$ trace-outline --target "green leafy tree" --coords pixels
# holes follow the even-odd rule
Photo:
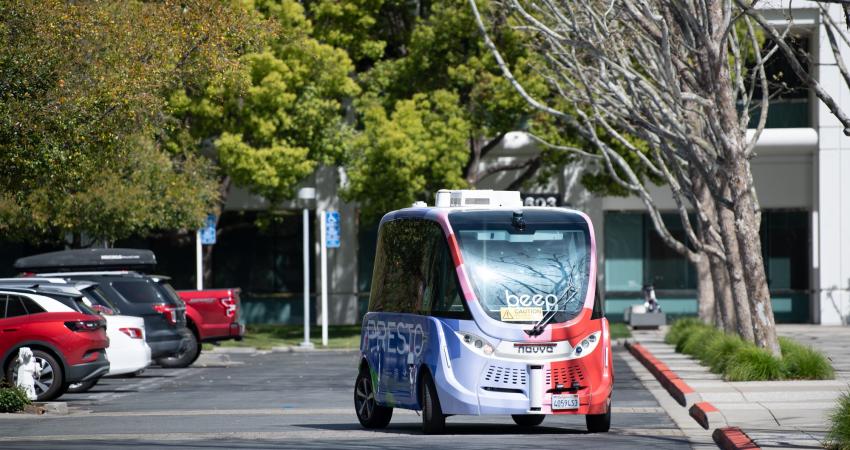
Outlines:
[[[291,0],[255,2],[254,7],[273,21],[273,33],[276,37],[268,41],[262,50],[242,56],[238,70],[227,76],[214,79],[197,92],[184,89],[174,91],[169,100],[171,113],[181,121],[169,145],[176,153],[195,154],[209,149],[213,160],[217,162],[221,181],[225,184],[232,182],[268,199],[273,205],[292,196],[295,185],[314,171],[318,164],[332,164],[340,160],[352,133],[343,120],[343,102],[359,93],[359,88],[348,75],[353,71],[353,65],[344,51],[311,38],[312,24],[306,19],[301,5]]]
[[[172,155],[164,151],[156,138],[165,124],[165,94],[178,86],[198,86],[211,74],[232,71],[237,56],[252,46],[262,30],[260,20],[225,3],[186,0],[155,2],[128,1],[82,2],[15,0],[0,3],[0,158],[0,228],[9,236],[38,240],[60,241],[71,235],[76,246],[84,235],[96,240],[109,241],[159,228],[196,227],[217,194],[210,180],[209,164],[193,155]]]
[[[354,140],[353,150],[344,162],[351,181],[344,190],[345,198],[360,202],[365,220],[373,220],[387,210],[407,206],[413,201],[428,198],[439,188],[461,188],[474,185],[489,176],[508,171],[520,172],[515,187],[534,178],[541,166],[568,163],[569,157],[557,151],[545,151],[538,157],[494,165],[479,171],[479,162],[501,143],[507,132],[524,129],[554,143],[566,143],[558,129],[562,124],[530,109],[501,76],[492,57],[482,43],[467,4],[460,0],[418,3],[386,1],[346,2],[344,7],[331,0],[311,2],[310,10],[320,32],[319,37],[343,46],[350,51],[359,71],[356,76],[365,93],[355,104],[361,135]],[[499,41],[511,48],[507,57],[526,83],[534,84],[537,94],[548,96],[546,84],[533,73],[522,70],[529,66],[524,46],[510,26],[499,28]],[[354,15],[363,19],[352,21],[333,12],[343,9],[357,9]],[[367,42],[370,49],[383,48],[382,56],[360,50],[356,42]]]

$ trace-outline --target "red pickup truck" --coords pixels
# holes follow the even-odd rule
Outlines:
[[[186,318],[187,326],[192,332],[197,342],[211,342],[232,339],[241,340],[245,330],[244,325],[239,322],[240,303],[239,294],[239,289],[233,288],[229,289],[191,290],[178,291],[179,298],[186,304]]]

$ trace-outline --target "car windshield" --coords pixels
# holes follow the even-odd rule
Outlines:
[[[576,317],[583,306],[588,287],[590,268],[590,239],[587,225],[581,216],[563,211],[524,210],[519,222],[513,219],[514,211],[469,211],[454,213],[449,216],[458,241],[465,266],[478,302],[490,317],[507,323],[563,323]]]
[[[81,291],[88,301],[93,305],[99,305],[108,308],[112,310],[113,314],[120,314],[120,310],[108,299],[106,295],[99,287],[95,286]]]
[[[174,304],[174,301],[155,287],[155,283],[144,280],[132,281],[113,281],[111,284],[119,293],[129,301],[133,303],[157,303]]]
[[[171,299],[171,302],[176,304],[181,305],[183,302],[179,295],[169,283],[162,281],[158,281],[156,285],[157,290],[163,295]]]

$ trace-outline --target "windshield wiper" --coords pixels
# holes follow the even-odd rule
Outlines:
[[[534,337],[542,334],[544,328],[555,316],[559,312],[558,308],[564,298],[568,300],[575,296],[577,290],[574,286],[570,286],[554,305],[554,309],[548,312],[529,330],[524,330],[528,335],[530,337]]]

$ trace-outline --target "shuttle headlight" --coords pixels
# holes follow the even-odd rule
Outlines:
[[[578,343],[573,350],[573,357],[578,357],[583,356],[590,352],[594,350],[599,340],[600,336],[600,332],[596,332],[587,336]]]
[[[495,347],[485,339],[470,333],[462,332],[456,332],[461,341],[470,349],[478,353],[482,353],[486,355],[491,355],[495,351]]]

